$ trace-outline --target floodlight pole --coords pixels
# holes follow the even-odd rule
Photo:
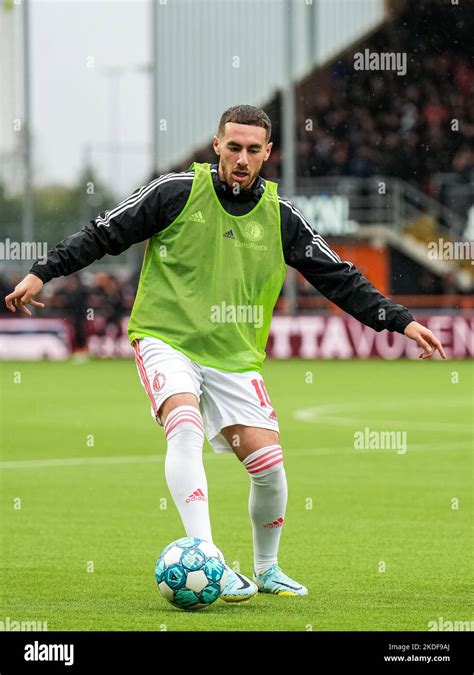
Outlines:
[[[291,200],[294,196],[296,189],[295,144],[296,125],[293,56],[293,0],[286,0],[284,6],[285,17],[283,23],[284,64],[285,78],[282,96],[282,153],[283,157],[282,168],[282,191],[285,197]],[[296,275],[293,269],[289,268],[286,280],[284,293],[286,301],[286,311],[291,314],[296,310]]]
[[[33,192],[32,161],[31,100],[30,42],[30,0],[23,0],[22,20],[23,76],[22,80],[23,90],[22,150],[23,160],[23,189],[21,234],[23,242],[32,242],[34,234],[34,215]],[[25,269],[31,266],[31,261],[23,261]]]
[[[151,172],[157,172],[159,164],[159,127],[158,104],[158,0],[151,0],[151,70],[150,74],[151,80],[151,150],[152,154],[151,161]]]

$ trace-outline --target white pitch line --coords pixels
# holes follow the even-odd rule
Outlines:
[[[160,455],[148,455],[85,457],[44,459],[22,460],[0,461],[0,470],[5,469],[10,469],[62,467],[99,465],[113,465],[128,464],[151,463],[162,463],[165,459],[165,454]],[[206,461],[221,453],[205,452],[203,457]]]
[[[384,420],[373,418],[370,423],[368,421],[362,422],[360,418],[355,418],[334,416],[332,415],[312,418],[310,415],[307,416],[296,417],[301,421],[322,425],[338,427],[342,426],[353,427],[358,429],[365,426],[370,426],[374,428],[390,430],[391,429],[406,430],[433,431],[450,433],[454,432],[474,434],[474,425],[470,424],[463,424],[451,422],[440,422],[396,420]]]
[[[396,412],[397,407],[403,407],[408,401],[379,401],[370,403],[330,404],[293,410],[293,418],[299,421],[325,426],[336,427],[344,426],[354,427],[369,426],[368,418],[371,426],[379,428],[396,427],[400,429],[413,429],[422,431],[473,433],[474,427],[472,423],[466,424],[448,421],[410,420],[391,420],[371,418],[371,416],[383,411]],[[446,407],[453,407],[462,408],[465,401],[467,407],[472,408],[472,400],[468,399],[464,400],[460,399],[456,401],[447,401]],[[362,412],[366,421],[362,422],[361,415],[356,418],[349,416],[358,411]],[[425,399],[424,404],[433,405],[439,399]]]
[[[34,468],[51,467],[61,467],[91,465],[124,464],[134,463],[161,462],[164,460],[164,456],[159,455],[155,456],[140,456],[120,456],[98,457],[41,459],[9,461],[0,462],[0,469]]]
[[[56,468],[88,466],[152,463],[164,463],[165,455],[157,455],[116,456],[106,457],[65,458],[6,461],[0,462],[0,470],[42,468]],[[322,447],[316,446],[312,448],[302,448],[294,449],[283,447],[286,457],[312,455],[317,456],[336,455],[347,455],[376,454],[381,453],[385,454],[396,453],[396,449],[392,450],[387,449],[357,450],[352,446]],[[454,443],[446,442],[415,444],[408,445],[407,454],[411,451],[442,450],[449,452],[456,449],[469,449],[470,444],[461,442]],[[220,455],[229,456],[231,453],[223,453],[205,452],[204,461],[215,459]]]

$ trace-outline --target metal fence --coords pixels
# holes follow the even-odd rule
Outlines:
[[[384,176],[375,176],[370,178],[332,177],[299,179],[297,186],[297,195],[294,200],[312,225],[322,234],[344,235],[356,230],[358,225],[385,225],[401,231],[405,225],[427,217],[433,219],[441,233],[456,239],[463,239],[467,221],[453,211],[406,182],[395,178]],[[336,213],[333,227],[329,227],[326,221],[331,215],[331,206]]]

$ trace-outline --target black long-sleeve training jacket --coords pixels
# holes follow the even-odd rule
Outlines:
[[[65,238],[50,250],[45,264],[36,262],[30,271],[44,282],[76,272],[107,254],[118,255],[134,244],[148,239],[171,224],[183,209],[190,194],[195,170],[164,174],[137,190],[113,209],[101,213],[79,231]],[[300,272],[317,290],[342,309],[363,323],[378,331],[385,329],[401,333],[414,318],[406,308],[381,294],[350,262],[342,261],[321,236],[314,231],[297,208],[287,200],[279,197],[283,252],[286,263]],[[218,177],[218,164],[213,164],[211,168],[216,193],[224,209],[233,215],[241,216],[253,209],[260,198],[265,186],[265,179],[258,176],[251,188],[242,190],[238,194]]]

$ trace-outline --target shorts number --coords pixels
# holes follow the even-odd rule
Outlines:
[[[263,407],[267,405],[271,406],[272,405],[265,387],[263,380],[254,379],[251,382],[255,389],[261,405]]]

